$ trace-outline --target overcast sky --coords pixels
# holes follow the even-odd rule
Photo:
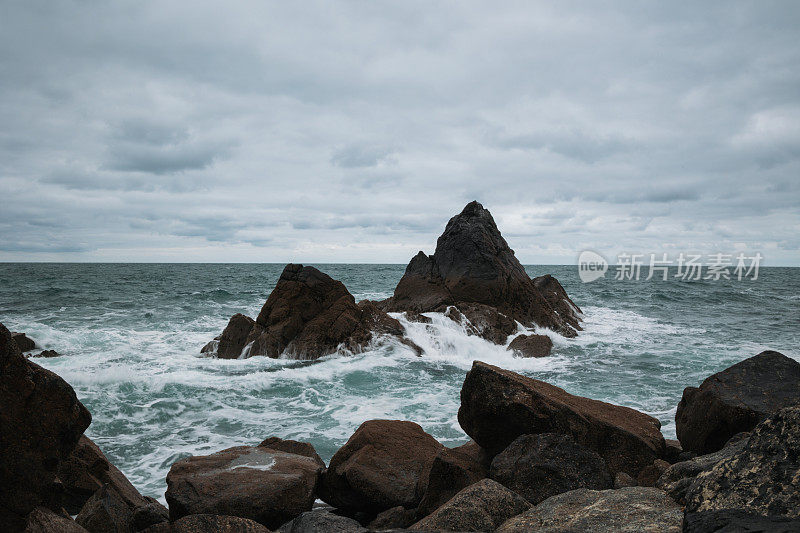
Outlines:
[[[0,5],[0,261],[98,261],[407,262],[418,249],[431,253],[447,219],[475,198],[490,210],[523,263],[574,263],[580,250],[591,249],[611,257],[620,252],[762,252],[768,265],[800,265],[800,5],[796,2],[557,2],[555,7],[531,2],[198,2],[3,1]]]

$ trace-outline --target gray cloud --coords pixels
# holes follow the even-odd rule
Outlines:
[[[207,2],[54,3],[37,1],[4,3],[0,19],[0,260],[130,260],[353,261],[404,262],[419,249],[431,250],[447,219],[474,198],[489,207],[520,258],[528,262],[572,262],[580,250],[660,252],[664,249],[761,250],[770,264],[799,264],[800,200],[800,8],[793,2],[673,4],[623,2],[610,8],[590,2],[552,5],[533,2],[432,4],[418,1],[371,4],[344,1],[334,8],[324,3],[232,2],[223,10]]]

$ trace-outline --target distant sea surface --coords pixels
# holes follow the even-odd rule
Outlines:
[[[407,324],[411,338],[427,352],[421,359],[400,344],[390,344],[353,356],[329,356],[313,363],[255,357],[245,360],[221,360],[199,356],[201,347],[222,331],[231,315],[239,312],[255,317],[278,279],[283,264],[0,264],[0,319],[9,329],[26,332],[43,347],[57,350],[63,357],[35,361],[66,379],[94,417],[87,433],[143,493],[163,500],[166,473],[173,462],[190,454],[205,454],[238,445],[253,445],[270,436],[311,441],[326,462],[364,420],[382,418],[413,420],[448,446],[468,440],[456,421],[461,384],[473,360],[481,360],[561,386],[569,392],[639,409],[661,420],[666,437],[675,436],[674,413],[684,387],[698,385],[706,376],[769,348],[800,360],[800,268],[762,268],[756,281],[614,281],[612,276],[587,284],[581,283],[575,266],[527,266],[530,275],[554,274],[585,313],[584,330],[573,340],[554,335],[554,355],[541,359],[516,359],[504,348],[467,335],[457,324],[433,314],[433,325]],[[313,265],[344,283],[357,300],[388,298],[404,272],[404,265],[332,265]]]

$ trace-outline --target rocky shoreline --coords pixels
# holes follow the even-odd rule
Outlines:
[[[310,444],[266,435],[264,442],[176,460],[167,476],[166,507],[139,492],[84,433],[92,418],[68,383],[23,355],[37,346],[30,338],[0,326],[0,531],[153,533],[258,532],[479,531],[616,532],[800,531],[800,363],[775,351],[765,351],[708,377],[699,387],[686,387],[676,411],[677,442],[664,439],[659,420],[633,409],[575,395],[551,384],[476,360],[463,381],[457,420],[470,442],[448,449],[412,420],[365,420],[326,465]],[[546,356],[552,348],[551,334],[573,337],[581,333],[581,311],[552,275],[530,279],[501,235],[488,211],[475,201],[450,220],[431,257],[420,251],[410,262],[391,299],[356,302],[344,285],[311,266],[287,265],[256,319],[234,314],[222,334],[203,348],[205,355],[229,358],[261,356],[306,359],[357,352],[374,343],[399,341],[424,358],[424,351],[407,339],[401,322],[389,313],[404,313],[408,320],[426,323],[426,313],[438,312],[463,325],[465,331],[506,347],[524,358]]]

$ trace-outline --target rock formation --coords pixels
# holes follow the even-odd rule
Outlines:
[[[641,470],[663,456],[665,445],[658,420],[635,410],[569,394],[564,390],[544,382],[523,376],[476,360],[466,377],[461,392],[461,406],[458,413],[458,420],[464,431],[491,454],[498,454],[522,434],[557,433],[571,435],[579,444],[597,452],[606,462],[612,475],[622,470],[635,478]]]
[[[526,326],[538,326],[552,329],[566,336],[574,336],[579,328],[578,307],[573,304],[554,277],[546,276],[533,280],[529,277],[498,229],[490,213],[481,204],[473,201],[466,206],[461,213],[451,218],[439,239],[434,254],[429,257],[420,251],[410,262],[392,297],[380,304],[387,310],[416,313],[432,311],[446,312],[452,305],[475,326],[475,333],[496,343],[504,343],[507,336],[516,330],[516,321]]]
[[[676,432],[684,450],[705,454],[717,451],[736,433],[750,431],[761,421],[781,408],[800,402],[800,363],[775,351],[765,351],[730,367],[707,378],[699,387],[686,387],[676,412]]]
[[[515,352],[518,356],[528,358],[532,357],[536,358],[550,355],[553,344],[552,340],[547,335],[519,335],[510,342],[507,349]]]
[[[417,509],[417,516],[421,518],[430,514],[449,500],[462,489],[487,477],[490,459],[482,449],[472,441],[464,445],[454,448],[444,448],[435,457],[427,477],[425,493]]]

